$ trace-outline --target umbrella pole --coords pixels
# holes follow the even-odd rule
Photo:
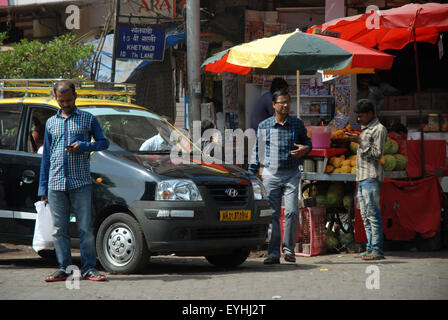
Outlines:
[[[425,164],[424,143],[424,139],[422,115],[422,107],[420,101],[421,89],[419,71],[418,52],[416,38],[416,34],[415,27],[413,27],[411,32],[413,33],[414,56],[416,68],[416,76],[417,92],[417,96],[418,98],[416,102],[418,103],[419,111],[419,117],[420,137],[420,141],[421,163],[421,168],[422,176],[423,178],[426,174],[425,169]]]

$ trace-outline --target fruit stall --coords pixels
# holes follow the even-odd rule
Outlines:
[[[360,128],[348,126],[339,130],[330,130],[329,137],[330,142],[325,145],[321,145],[321,135],[324,129],[308,128],[309,135],[313,142],[313,149],[304,160],[300,192],[303,198],[311,197],[315,198],[318,207],[325,207],[325,235],[326,253],[345,251],[359,252],[366,240],[364,228],[356,200],[357,185],[356,180],[356,162],[357,144],[349,141],[345,133],[360,134]],[[380,162],[383,166],[385,179],[383,183],[380,203],[383,209],[383,231],[387,240],[411,240],[419,230],[425,230],[427,238],[435,235],[435,230],[439,227],[441,204],[435,177],[429,177],[422,183],[418,181],[409,181],[407,170],[412,170],[420,165],[413,162],[421,158],[415,152],[420,150],[413,145],[418,141],[399,140],[397,134],[390,132],[387,138],[383,157]],[[421,209],[417,214],[401,211],[390,204],[396,204],[398,200],[412,204],[417,199],[423,203],[420,197],[429,190],[432,192],[432,203],[425,215]],[[433,142],[427,140],[425,143],[431,146],[428,151],[433,149]],[[316,131],[318,138],[318,147],[314,148]],[[412,168],[408,168],[408,154],[411,158]],[[400,192],[408,187],[414,189],[410,192]],[[417,222],[413,221],[419,214],[422,218]],[[446,153],[439,158],[446,159]],[[397,213],[401,214],[400,220]],[[437,150],[441,149],[438,144]]]

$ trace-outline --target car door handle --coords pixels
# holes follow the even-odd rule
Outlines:
[[[35,176],[36,176],[34,171],[30,170],[24,170],[22,174],[22,182],[26,184],[30,184],[34,182],[35,180]],[[22,183],[21,184],[22,186]]]

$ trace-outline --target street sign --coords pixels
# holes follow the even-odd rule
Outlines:
[[[117,47],[116,55],[117,59],[127,60],[131,59],[157,61],[163,61],[165,44],[165,29],[161,28],[148,26],[128,25],[120,24],[118,28]]]

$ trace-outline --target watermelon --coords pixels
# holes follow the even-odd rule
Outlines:
[[[342,194],[343,193],[344,193],[345,184],[342,182],[332,182],[329,187],[327,192],[338,193]]]
[[[343,234],[342,234],[340,238],[341,238],[341,244],[345,245],[346,246],[355,242],[355,241],[354,237],[352,233],[345,233]]]
[[[385,158],[384,170],[387,171],[393,171],[396,165],[396,159],[393,155],[387,154],[383,157]]]
[[[392,147],[391,146],[392,151],[391,149],[391,154],[396,154],[398,152],[399,146],[398,142],[394,140],[391,139]]]
[[[355,155],[356,153],[357,155],[358,143],[352,142],[351,142],[350,143],[350,150],[351,154]]]
[[[386,141],[384,150],[384,154],[394,154],[398,152],[398,147],[399,149],[398,143],[394,140],[388,138]]]
[[[337,251],[337,249],[339,246],[339,241],[335,233],[332,231],[328,229],[325,231],[325,235],[326,247],[328,252],[332,252]]]
[[[350,209],[353,197],[353,195],[351,194],[346,194],[343,198],[343,203],[344,207],[348,210]]]
[[[340,182],[334,182],[330,184],[330,185],[327,192],[327,204],[330,206],[338,206],[342,204],[343,197],[344,193],[344,183]]]
[[[334,193],[329,192],[328,194],[327,192],[327,202],[329,206],[339,206],[342,202],[343,198],[340,194],[336,193],[332,192]]]
[[[323,195],[320,195],[320,194],[316,196],[316,201],[317,205],[321,205],[326,206],[327,204],[327,196]]]
[[[394,170],[397,171],[404,170],[407,164],[407,157],[401,154],[396,154],[394,155],[396,162],[396,166],[395,164]]]

